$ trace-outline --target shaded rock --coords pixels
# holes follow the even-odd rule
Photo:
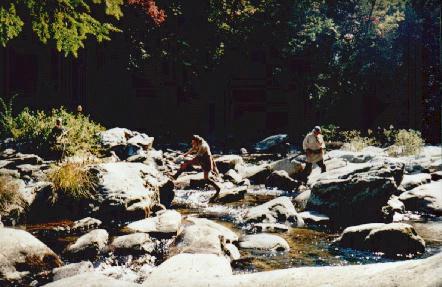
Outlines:
[[[96,173],[99,179],[99,183],[97,189],[97,197],[94,205],[99,206],[97,215],[99,219],[126,220],[145,218],[150,209],[159,203],[159,193],[165,193],[172,192],[173,186],[169,179],[155,169],[154,167],[139,163],[117,162],[119,163],[110,163],[100,164],[93,167],[92,171]]]
[[[244,162],[242,157],[238,155],[225,155],[215,159],[215,162],[218,169],[221,173],[226,173],[228,170],[233,169],[235,170],[238,166],[243,164]]]
[[[241,238],[239,243],[239,247],[245,249],[256,249],[270,251],[289,251],[290,247],[286,240],[281,237],[276,235],[263,233],[248,235]]]
[[[288,135],[286,134],[277,134],[279,135],[274,135],[266,138],[259,142],[255,144],[254,149],[257,152],[264,153],[262,152],[267,152],[271,153],[276,152],[276,153],[281,152],[287,152],[287,147],[286,143],[288,143]]]
[[[118,280],[108,277],[97,272],[86,272],[73,276],[69,277],[44,285],[46,287],[75,287],[79,286],[90,287],[118,287],[125,286],[130,287],[141,286],[141,285],[134,283],[126,281]]]
[[[287,225],[278,223],[256,223],[252,225],[252,230],[254,230],[256,232],[268,233],[272,233],[285,232],[289,230],[289,228]]]
[[[84,235],[77,239],[75,243],[67,247],[65,251],[66,254],[73,259],[88,259],[95,258],[99,254],[104,251],[108,243],[109,235],[107,231],[103,229],[96,229]]]
[[[154,269],[151,274],[143,284],[143,286],[147,286],[151,287],[156,286],[175,286],[191,279],[196,280],[204,278],[224,278],[224,277],[232,274],[232,271],[229,260],[223,257],[217,256],[213,254],[179,254],[170,258]]]
[[[290,225],[300,227],[304,225],[303,219],[299,215],[296,211],[289,197],[279,197],[261,205],[255,207],[249,208],[244,216],[244,220],[247,222],[270,223],[289,223]]]
[[[264,184],[267,178],[271,173],[272,172],[269,165],[265,164],[257,166],[256,165],[248,166],[241,166],[238,170],[239,175],[243,178],[248,179],[249,179],[251,183],[258,184]]]
[[[336,286],[343,287],[360,287],[367,286],[367,281],[370,286],[395,287],[412,287],[416,286],[423,287],[433,287],[442,285],[442,254],[438,254],[425,259],[409,260],[396,262],[343,266],[306,267],[277,270],[266,272],[260,272],[249,274],[242,274],[230,276],[224,276],[220,278],[196,278],[177,282],[172,286],[177,287],[191,286],[196,287],[269,287],[292,286],[315,287],[319,286],[326,287]]]
[[[201,171],[200,173],[192,174],[186,174],[181,176],[173,182],[176,189],[196,189],[204,187],[206,185],[206,181],[204,179],[204,175]]]
[[[431,175],[426,173],[418,173],[420,174],[404,175],[404,176],[400,186],[401,187],[406,190],[410,190],[418,186],[423,184],[428,183],[431,181]]]
[[[287,172],[283,170],[276,170],[271,173],[267,179],[265,185],[269,188],[275,188],[286,191],[292,191],[298,187],[301,183],[291,178]]]
[[[400,201],[398,197],[394,195],[388,200],[387,205],[391,207],[392,210],[396,212],[403,213],[405,212],[405,207],[402,201]]]
[[[441,179],[442,179],[442,171],[438,171],[431,174],[431,180],[433,181],[437,181]]]
[[[53,269],[52,274],[53,272],[53,280],[55,281],[81,274],[93,271],[93,266],[91,262],[89,261],[81,261],[83,262],[73,263],[64,266]]]
[[[370,223],[346,228],[341,235],[335,242],[338,246],[383,253],[387,256],[392,257],[401,256],[410,254],[414,255],[422,253],[425,251],[425,242],[415,231],[411,225],[403,223],[392,223],[388,224],[378,223]]]
[[[406,210],[418,211],[423,212],[429,213],[437,215],[442,215],[442,181],[433,182],[419,186],[409,191],[402,193],[399,198],[405,205]]]
[[[134,254],[152,253],[157,245],[155,243],[148,234],[144,233],[135,233],[133,234],[125,235],[114,238],[110,246],[112,250],[113,250],[117,253],[124,254]]]
[[[26,231],[4,227],[0,229],[0,285],[4,286],[13,285],[22,285],[26,286],[33,278],[37,278],[55,268],[61,266],[62,262],[58,256],[49,248],[46,245]]]
[[[247,187],[245,186],[243,187],[239,187],[228,189],[222,189],[219,195],[216,199],[216,202],[224,202],[222,203],[235,202],[244,199],[245,195],[247,192]]]
[[[198,253],[224,255],[225,253],[222,247],[226,244],[233,243],[238,241],[238,237],[234,232],[223,226],[207,219],[191,217],[186,218],[187,223],[179,237],[177,247],[181,253]]]
[[[372,163],[341,173],[336,177],[330,177],[326,175],[311,187],[311,194],[306,207],[309,210],[317,211],[328,215],[335,224],[347,226],[362,223],[375,222],[381,222],[392,219],[390,213],[385,213],[385,209],[383,210],[391,196],[397,192],[397,184],[402,180],[403,170],[403,164],[399,164],[384,161]]]
[[[139,232],[152,233],[157,235],[166,236],[176,235],[178,232],[181,225],[181,214],[174,210],[164,210],[157,212],[156,216],[130,223],[126,228],[132,232]]]
[[[325,224],[329,223],[330,219],[329,217],[323,214],[313,211],[303,211],[305,212],[300,212],[299,215],[301,216],[305,223],[310,224]]]

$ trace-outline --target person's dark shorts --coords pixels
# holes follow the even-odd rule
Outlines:
[[[200,165],[202,168],[204,172],[210,172],[212,169],[212,161],[210,156],[208,155],[204,155],[200,156],[197,156],[193,159],[189,161],[189,164],[196,165]]]

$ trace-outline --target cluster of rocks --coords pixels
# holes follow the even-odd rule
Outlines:
[[[325,162],[328,172],[321,174],[315,169],[306,185],[298,180],[305,166],[305,158],[299,152],[285,157],[286,137],[282,135],[271,137],[255,146],[261,152],[279,152],[283,158],[250,163],[244,160],[245,156],[229,155],[216,156],[215,161],[220,172],[219,180],[223,188],[214,204],[239,203],[252,195],[252,189],[256,187],[281,191],[280,196],[254,206],[242,206],[232,221],[242,231],[241,235],[216,221],[194,215],[182,215],[172,208],[176,190],[207,189],[201,169],[197,167],[190,169],[174,182],[169,178],[180,166],[176,159],[180,152],[171,150],[162,151],[153,149],[153,138],[144,134],[120,128],[114,128],[101,133],[101,141],[108,156],[99,163],[88,164],[88,168],[97,180],[94,199],[71,205],[62,200],[52,206],[47,199],[53,188],[45,176],[52,163],[34,155],[24,154],[8,149],[0,153],[0,175],[7,176],[16,186],[22,201],[1,211],[2,222],[7,226],[22,222],[48,222],[48,218],[62,220],[68,214],[73,221],[27,232],[16,228],[0,227],[0,284],[24,284],[39,285],[50,282],[47,286],[142,286],[187,286],[281,286],[288,282],[300,282],[301,274],[308,274],[310,287],[331,282],[347,282],[341,286],[352,286],[350,282],[379,274],[378,283],[384,286],[393,286],[397,283],[416,282],[410,270],[416,270],[431,277],[423,286],[442,283],[442,277],[433,271],[440,267],[441,254],[422,260],[351,267],[296,268],[264,274],[233,275],[231,264],[241,259],[243,250],[256,250],[269,253],[290,251],[290,246],[280,233],[311,226],[326,225],[343,231],[329,248],[349,248],[382,254],[388,257],[407,258],[425,253],[426,243],[413,226],[404,222],[408,212],[416,212],[431,216],[442,216],[442,163],[440,147],[425,147],[418,156],[391,159],[382,149],[371,147],[359,152],[335,150],[328,153]],[[130,282],[103,275],[93,263],[99,259],[129,256],[140,272],[140,276]],[[51,250],[50,239],[67,236],[76,238],[59,251]],[[393,279],[394,268],[401,277]]]

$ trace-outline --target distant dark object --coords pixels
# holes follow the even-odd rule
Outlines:
[[[288,141],[288,135],[286,134],[278,134],[266,138],[263,140],[257,143],[253,148],[255,152],[260,153],[279,153],[284,154],[288,153],[288,152],[290,148],[290,144]]]

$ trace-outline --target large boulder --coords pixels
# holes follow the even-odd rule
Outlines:
[[[392,223],[388,224],[378,223],[372,223],[355,226],[347,227],[340,236],[333,244],[343,247],[384,253],[387,256],[391,257],[421,254],[425,251],[425,241],[419,236],[411,225],[403,223]]]
[[[336,176],[332,177],[326,175],[312,186],[306,209],[320,212],[328,215],[335,224],[346,226],[364,223],[390,221],[392,220],[392,215],[388,209],[384,208],[391,196],[397,192],[397,184],[400,184],[403,174],[403,165],[394,163],[384,162],[373,162],[352,170],[348,170]]]
[[[271,173],[267,179],[265,185],[269,188],[275,188],[286,191],[292,191],[298,187],[301,183],[297,181],[290,177],[288,173],[284,170],[276,170]]]
[[[103,229],[96,229],[78,238],[75,243],[72,244],[66,248],[65,253],[67,256],[74,260],[92,259],[104,251],[108,243],[109,235],[107,231]]]
[[[100,219],[125,220],[130,220],[144,218],[149,215],[151,209],[160,202],[160,194],[173,193],[173,183],[161,173],[154,166],[137,163],[117,162],[119,163],[107,163],[94,166],[92,170],[96,173],[99,180],[95,205],[99,207],[97,215]]]
[[[290,247],[286,240],[281,237],[276,235],[263,233],[258,233],[260,234],[255,234],[247,235],[241,238],[239,243],[239,247],[245,249],[255,249],[269,251],[289,251]]]
[[[236,233],[221,225],[207,219],[191,217],[187,217],[185,226],[177,241],[177,248],[180,253],[198,253],[222,255],[226,255],[223,247],[227,244],[238,242],[238,237]]]
[[[238,172],[241,177],[245,179],[249,179],[251,183],[258,184],[265,184],[265,182],[268,177],[271,173],[272,171],[269,165],[267,164],[263,164],[261,165],[247,165],[241,166],[238,168]]]
[[[228,259],[212,254],[179,254],[170,258],[157,267],[153,271],[143,284],[143,286],[153,287],[170,286],[180,285],[189,280],[196,280],[205,278],[210,279],[219,278],[223,278],[232,274],[232,270]]]
[[[148,234],[144,233],[134,233],[132,234],[115,237],[110,246],[111,250],[117,253],[122,254],[140,254],[149,253],[153,252],[156,246],[155,242],[152,239]]]
[[[237,155],[225,155],[215,159],[215,162],[218,169],[221,173],[226,173],[228,170],[233,169],[235,170],[238,166],[243,164],[244,162],[241,156]]]
[[[419,186],[409,191],[402,193],[399,198],[405,205],[406,210],[418,211],[438,215],[442,215],[442,181],[433,182]]]
[[[304,225],[304,221],[295,210],[294,206],[289,197],[279,197],[261,205],[255,207],[249,208],[244,216],[244,220],[247,222],[268,223],[286,223],[296,227],[300,227]]]
[[[97,272],[83,272],[79,274],[74,276],[64,278],[60,280],[55,281],[43,286],[48,287],[75,287],[79,286],[88,287],[119,287],[123,286],[128,287],[139,287],[142,285],[126,281],[118,280],[108,277]]]
[[[278,134],[266,138],[259,142],[255,144],[254,149],[256,152],[263,153],[269,153],[278,152],[283,153],[287,152],[288,148],[287,144],[289,139],[287,134]]]
[[[128,231],[133,232],[138,232],[151,233],[152,235],[164,237],[164,236],[175,235],[177,234],[181,225],[181,214],[174,210],[163,210],[158,212],[157,212],[156,216],[144,219],[137,221],[131,223],[126,227]]]
[[[419,174],[415,174],[409,175],[405,174],[402,181],[400,186],[399,187],[404,189],[405,190],[410,190],[420,185],[422,185],[430,182],[431,180],[431,175],[427,173],[417,173]]]
[[[295,177],[303,171],[303,165],[300,160],[299,162],[297,156],[291,156],[271,163],[269,166],[270,166],[271,171],[284,171],[291,177]]]
[[[111,148],[118,145],[122,145],[126,144],[128,139],[132,137],[133,137],[133,132],[125,128],[121,128],[117,127],[116,128],[112,128],[107,130],[100,133],[100,139],[103,146],[107,148]]]
[[[46,245],[26,231],[15,229],[2,227],[0,230],[0,286],[25,286],[33,279],[48,273],[54,268],[61,266],[62,262],[58,256],[49,248]]]
[[[431,287],[442,286],[442,254],[440,253],[425,259],[409,260],[394,262],[344,266],[304,267],[253,273],[249,274],[241,274],[230,276],[225,276],[218,278],[197,278],[174,282],[173,287],[228,287],[268,287],[293,286],[314,287],[321,286],[358,287],[371,286],[394,287],[412,287],[416,286],[423,287]]]

